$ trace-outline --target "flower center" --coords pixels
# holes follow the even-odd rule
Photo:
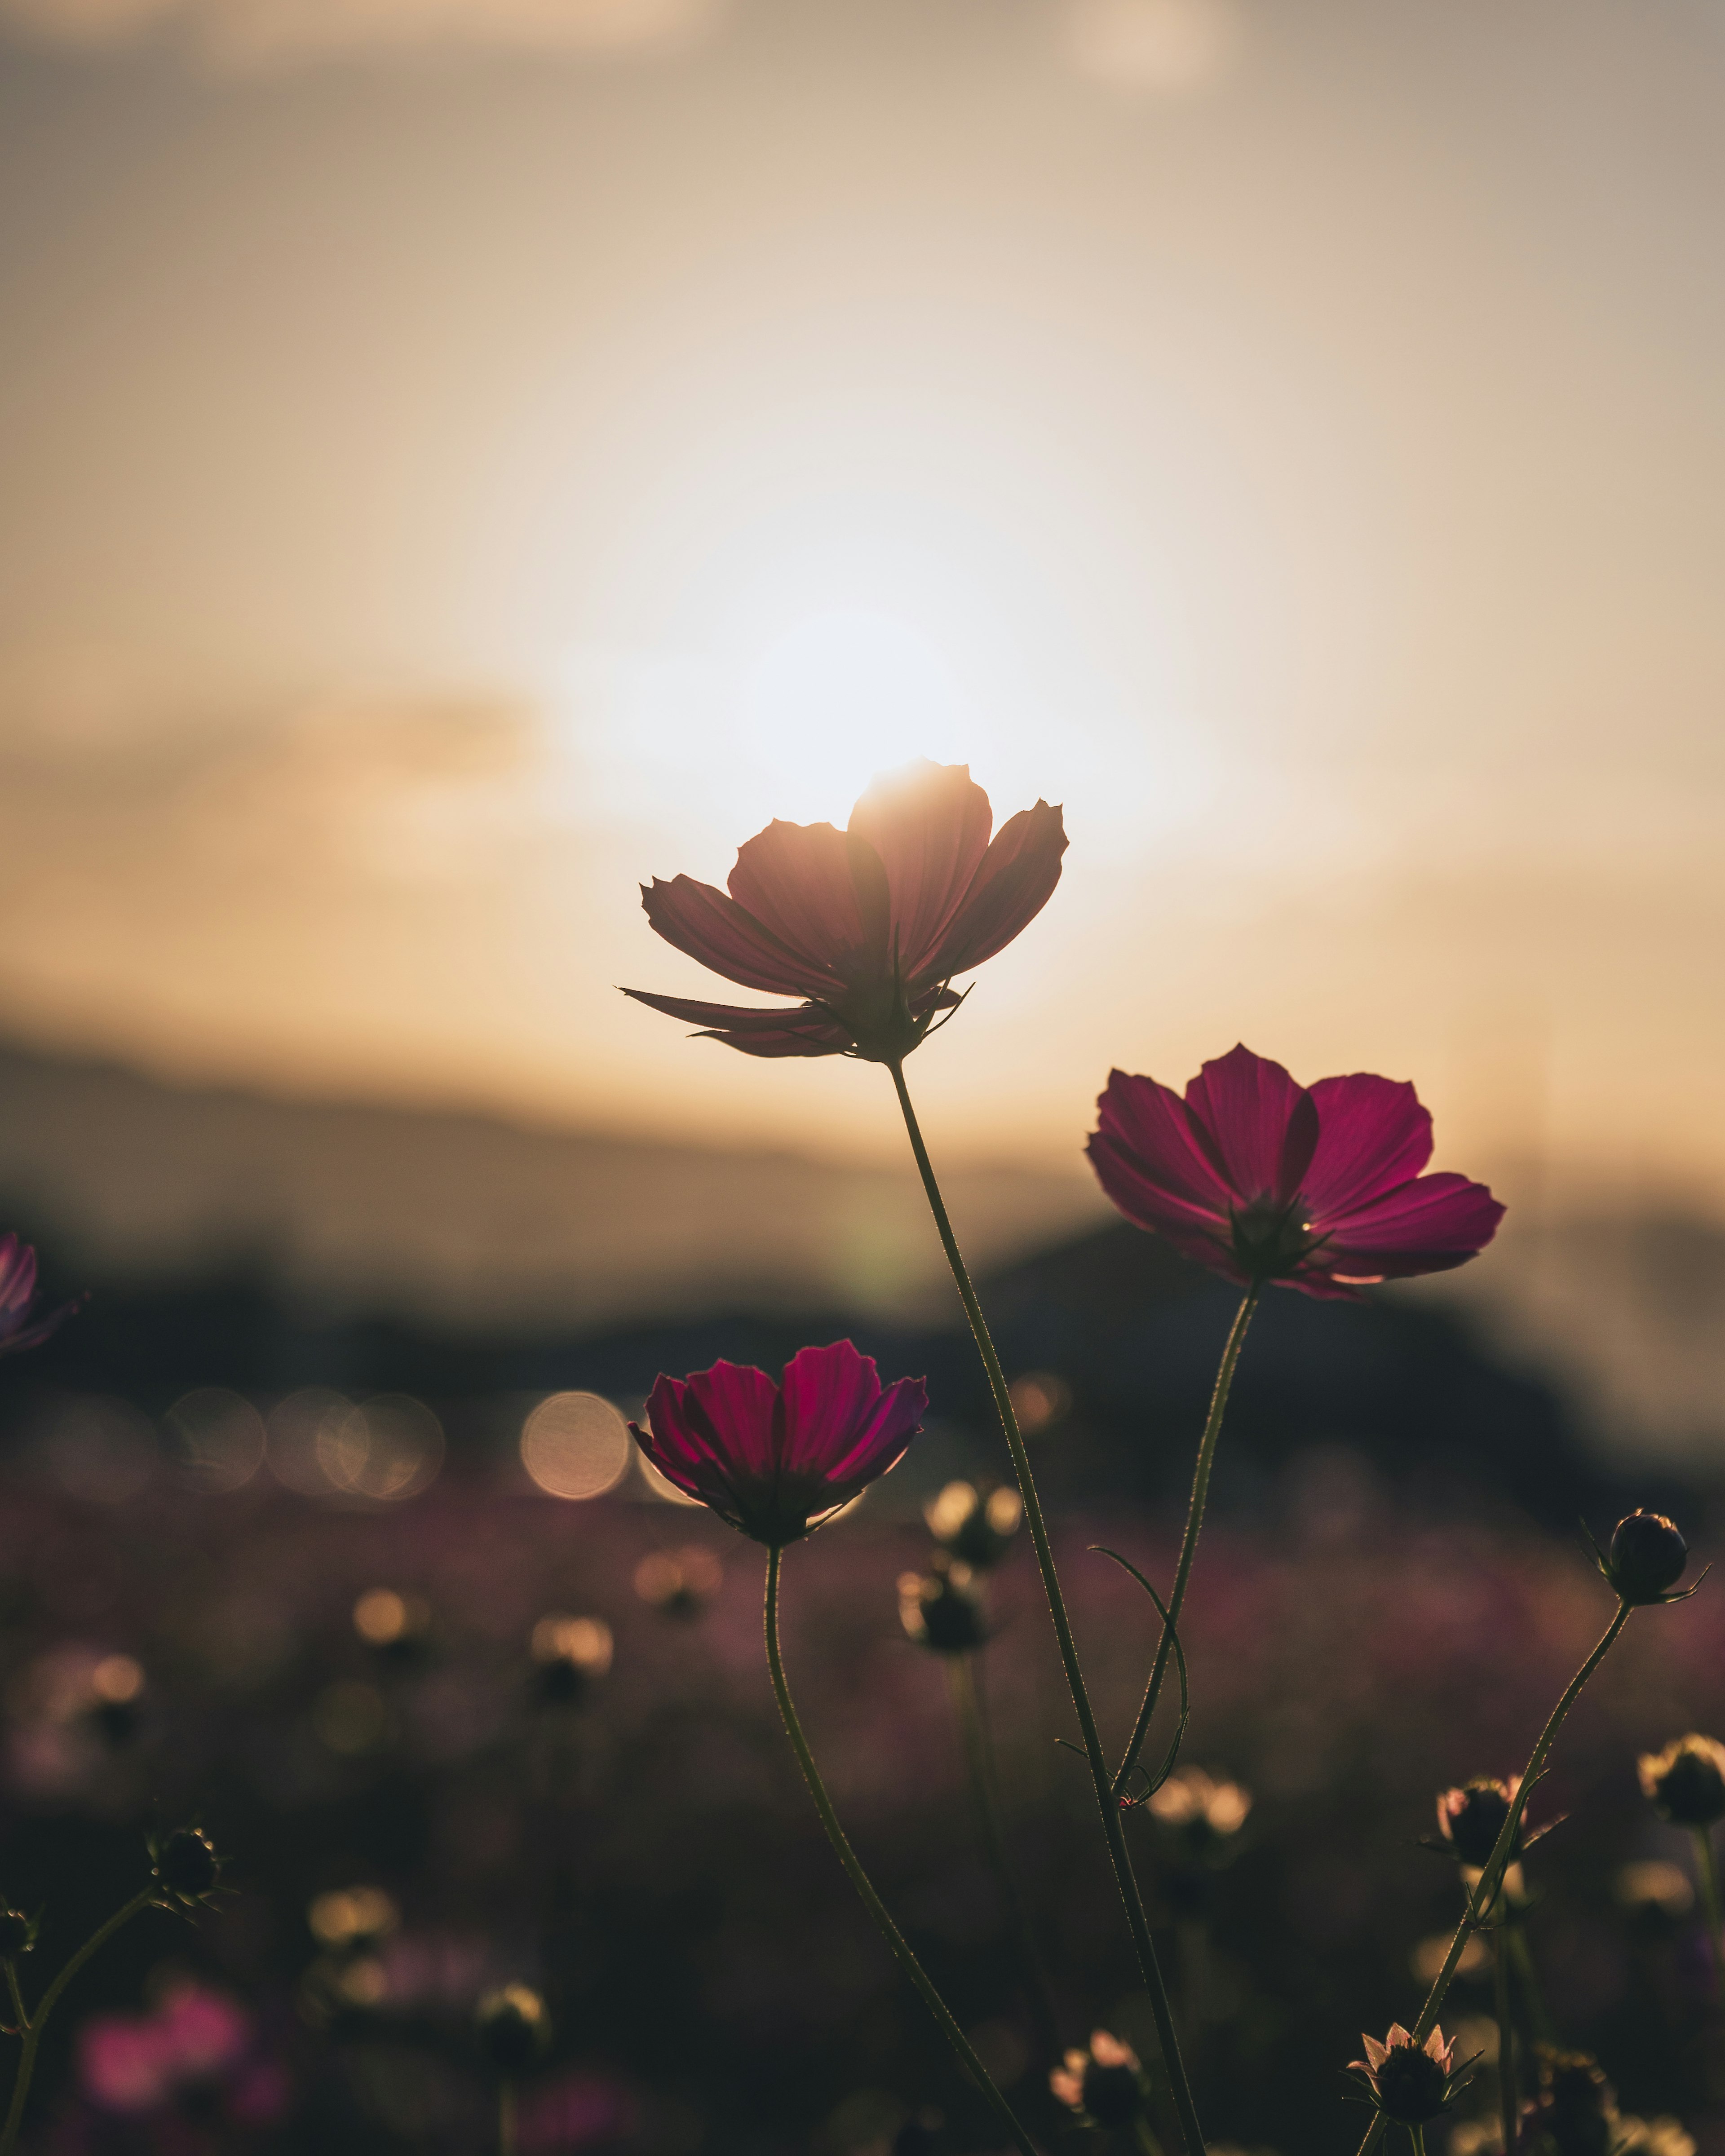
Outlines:
[[[1231,1228],[1235,1254],[1244,1272],[1255,1280],[1283,1277],[1291,1273],[1322,1239],[1313,1234],[1303,1194],[1297,1193],[1287,1204],[1278,1206],[1268,1199],[1257,1199],[1231,1214]]]

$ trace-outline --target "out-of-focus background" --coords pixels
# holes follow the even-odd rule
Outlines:
[[[1239,1038],[1307,1078],[1363,1067],[1413,1079],[1438,1118],[1436,1163],[1491,1180],[1511,1206],[1477,1264],[1351,1312],[1274,1297],[1250,1343],[1196,1609],[1194,1757],[1255,1781],[1250,1848],[1166,1904],[1218,2133],[1252,2148],[1332,2145],[1333,2099],[1360,2019],[1407,2013],[1410,1928],[1435,1928],[1453,1883],[1412,1845],[1430,1783],[1506,1769],[1595,1614],[1574,1532],[1655,1498],[1682,1507],[1702,1548],[1725,1451],[1725,28],[1704,0],[0,0],[0,1222],[38,1245],[51,1295],[90,1290],[85,1312],[0,1383],[9,1629],[1,1888],[94,1907],[139,1830],[200,1804],[236,1851],[228,1914],[193,1936],[164,1928],[70,2001],[31,2129],[47,2148],[484,2146],[485,2097],[464,2029],[492,1979],[545,1984],[559,2023],[524,2146],[765,2152],[880,2148],[927,2108],[955,2151],[985,2145],[783,1779],[753,1648],[754,1553],[654,1491],[626,1445],[622,1414],[664,1369],[845,1333],[932,1385],[930,1435],[855,1517],[797,1557],[800,1650],[836,1783],[971,2019],[1034,2092],[1044,2065],[966,1836],[941,1672],[899,1633],[896,1573],[926,1559],[919,1507],[952,1478],[1005,1471],[881,1072],[731,1055],[615,993],[702,993],[709,977],[651,936],[635,886],[653,874],[722,880],[736,845],[774,815],[842,821],[870,775],[921,753],[969,763],[1001,818],[1039,796],[1064,801],[1071,846],[1060,891],[911,1067],[1080,1575],[1086,1521],[1164,1571],[1227,1297],[1111,1219],[1081,1160],[1092,1101],[1111,1063],[1179,1081]],[[1638,1621],[1643,1661],[1577,1737],[1573,1892],[1540,1919],[1571,2041],[1599,2041],[1624,2092],[1707,2137],[1717,2092],[1691,1915],[1653,1934],[1612,1901],[1614,1866],[1681,1859],[1635,1808],[1632,1748],[1720,1712],[1703,1610]],[[1031,1898],[1051,1929],[1069,2034],[1134,2021],[1080,1805],[1058,1779],[1059,1673],[992,1649]],[[228,2030],[214,2071],[103,2081],[95,2011],[181,2011]],[[1111,1581],[1081,1589],[1106,1713],[1129,1713],[1141,1612]],[[637,1560],[700,1545],[723,1581],[672,1598],[638,1589]],[[374,1888],[391,1923],[311,1922],[317,1895]],[[1002,1574],[1014,1641],[1040,1639],[1016,1554]],[[1506,1670],[1502,1626],[1522,1623],[1526,1666]]]

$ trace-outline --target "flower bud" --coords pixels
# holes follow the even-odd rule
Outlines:
[[[968,1568],[956,1564],[926,1576],[907,1572],[899,1580],[900,1617],[906,1634],[914,1641],[937,1653],[959,1654],[982,1645],[988,1634],[981,1597],[969,1584]]]
[[[510,2078],[529,2069],[543,2056],[550,2043],[551,2026],[545,2004],[539,1994],[522,1984],[511,1984],[481,1998],[476,2010],[476,2024],[481,2045],[490,2062],[500,2074]]]
[[[1004,1486],[985,1494],[967,1481],[948,1482],[923,1509],[926,1520],[935,1542],[955,1560],[976,1570],[990,1570],[1008,1553],[1022,1521],[1022,1501],[1016,1489]]]
[[[1519,1789],[1520,1777],[1504,1782],[1489,1778],[1476,1778],[1461,1786],[1441,1793],[1436,1800],[1439,1830],[1461,1863],[1481,1871],[1490,1859]],[[1521,1830],[1519,1823],[1508,1854],[1512,1863],[1521,1851]]]
[[[209,1837],[200,1829],[188,1827],[175,1830],[154,1851],[156,1879],[171,1898],[188,1906],[206,1899],[218,1887],[222,1863]]]
[[[38,1922],[7,1905],[0,1904],[0,1959],[11,1960],[33,1949],[36,1941]]]
[[[1725,1817],[1725,1747],[1710,1738],[1692,1732],[1673,1741],[1661,1753],[1642,1755],[1637,1763],[1641,1789],[1663,1817],[1675,1825],[1706,1829]]]
[[[1639,1510],[1620,1521],[1613,1536],[1607,1562],[1607,1575],[1624,1601],[1635,1605],[1658,1602],[1682,1574],[1688,1559],[1687,1543],[1673,1522],[1665,1516]]]

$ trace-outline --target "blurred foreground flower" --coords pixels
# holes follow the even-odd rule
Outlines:
[[[1640,1789],[1663,1817],[1676,1825],[1708,1828],[1725,1816],[1725,1747],[1712,1738],[1692,1732],[1672,1741],[1660,1753],[1640,1755],[1637,1763]]]
[[[1363,2037],[1366,2057],[1351,2062],[1348,2071],[1363,2082],[1375,2108],[1393,2122],[1416,2128],[1440,2116],[1461,2092],[1471,2076],[1475,2060],[1455,2065],[1454,2038],[1445,2045],[1440,2027],[1435,2027],[1423,2045],[1417,2044],[1412,2034],[1399,2024],[1394,2024],[1382,2043],[1368,2035]]]
[[[1422,1174],[1432,1149],[1431,1120],[1410,1085],[1364,1073],[1324,1079],[1304,1089],[1279,1065],[1239,1047],[1204,1065],[1182,1096],[1152,1079],[1114,1070],[1099,1101],[1100,1123],[1086,1149],[1104,1191],[1129,1221],[1163,1235],[1183,1254],[1246,1286],[1275,1281],[1322,1299],[1356,1299],[1358,1286],[1455,1268],[1489,1243],[1505,1210],[1485,1187],[1455,1173]]]
[[[1194,1861],[1209,1863],[1223,1861],[1252,1810],[1251,1793],[1238,1783],[1216,1780],[1199,1768],[1188,1766],[1174,1772],[1141,1802],[1159,1825],[1178,1840],[1183,1855]]]
[[[1016,1487],[999,1486],[984,1495],[968,1481],[958,1480],[947,1483],[924,1507],[924,1516],[933,1540],[954,1558],[976,1570],[987,1570],[999,1563],[1010,1548],[1023,1518],[1023,1500]]]
[[[982,1597],[972,1585],[968,1567],[953,1563],[925,1575],[909,1571],[900,1577],[898,1589],[901,1620],[906,1635],[916,1643],[939,1654],[963,1654],[983,1645],[988,1635]]]
[[[82,1304],[83,1296],[75,1297],[51,1312],[31,1317],[37,1290],[37,1257],[33,1247],[22,1244],[14,1232],[0,1236],[0,1357],[40,1345]]]
[[[1069,2049],[1060,2066],[1050,2072],[1050,2087],[1055,2097],[1087,2123],[1106,2128],[1128,2127],[1145,2112],[1147,2093],[1140,2062],[1134,2051],[1107,2031],[1099,2029],[1092,2033],[1087,2050]]]
[[[827,823],[803,826],[776,820],[740,848],[726,894],[685,875],[643,886],[643,905],[656,932],[713,971],[746,987],[808,999],[790,1009],[724,1006],[625,989],[624,993],[748,1054],[772,1057],[848,1054],[894,1065],[922,1042],[938,1014],[959,1004],[947,982],[996,954],[1033,919],[1055,890],[1066,842],[1060,809],[1041,802],[1011,818],[990,842],[991,805],[965,767],[920,762],[875,781],[854,808],[846,833]]]
[[[805,1348],[787,1364],[780,1386],[760,1369],[721,1362],[684,1380],[660,1375],[648,1401],[649,1430],[629,1426],[651,1462],[668,1480],[757,1542],[778,1548],[807,1534],[897,1462],[919,1426],[928,1404],[923,1380],[904,1378],[883,1390],[875,1363],[845,1340],[824,1348]]]

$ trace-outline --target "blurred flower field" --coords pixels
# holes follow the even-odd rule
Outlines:
[[[495,2102],[473,2030],[478,2000],[514,1980],[544,1994],[552,2042],[521,2092],[522,2150],[885,2152],[903,2129],[942,2151],[993,2147],[991,2124],[835,1866],[783,1744],[761,1657],[761,1552],[696,1512],[614,1496],[570,1506],[454,1468],[425,1493],[392,1508],[249,1490],[104,1507],[19,1491],[0,1518],[5,1638],[4,1892],[23,1910],[46,1902],[38,1960],[49,1969],[146,1876],[145,1834],[196,1818],[228,1859],[218,1908],[189,1922],[147,1911],[84,1972],[46,2037],[27,2144],[48,2151],[471,2150],[486,2147]],[[1343,2070],[1387,2009],[1410,2019],[1461,1909],[1455,1866],[1432,1851],[1436,1793],[1473,1775],[1513,1774],[1611,1599],[1578,1546],[1512,1527],[1412,1517],[1343,1451],[1298,1455],[1253,1527],[1214,1527],[1182,1623],[1195,1699],[1183,1758],[1208,1774],[1127,1813],[1200,2100],[1214,2139],[1250,2149],[1331,2150],[1358,2138]],[[1569,1722],[1529,1816],[1565,1820],[1527,1853],[1528,1935],[1554,2034],[1597,2053],[1628,2114],[1680,2117],[1706,2150],[1719,2140],[1720,2012],[1684,1832],[1661,1821],[1637,1787],[1636,1754],[1720,1721],[1725,1604],[1710,1589],[1676,1609],[1641,1611]],[[969,1799],[945,1661],[906,1636],[898,1582],[929,1562],[927,1534],[865,1507],[787,1555],[785,1652],[813,1746],[859,1850],[990,2069],[1050,2145],[1065,2132]],[[1029,1553],[1015,1547],[989,1579],[979,1674],[1000,1757],[1007,1833],[1050,1969],[1065,2043],[1104,2026],[1153,2057],[1147,2009],[1106,1886],[1086,1782]],[[1060,1524],[1061,1566],[1108,1740],[1124,1741],[1155,1640],[1138,1589],[1087,1546],[1105,1539],[1158,1578],[1171,1570],[1178,1522],[1118,1512]],[[1466,1969],[1445,2016],[1473,2052],[1489,2037],[1489,1973]],[[1457,2105],[1460,2138],[1491,2112],[1485,2085]]]

